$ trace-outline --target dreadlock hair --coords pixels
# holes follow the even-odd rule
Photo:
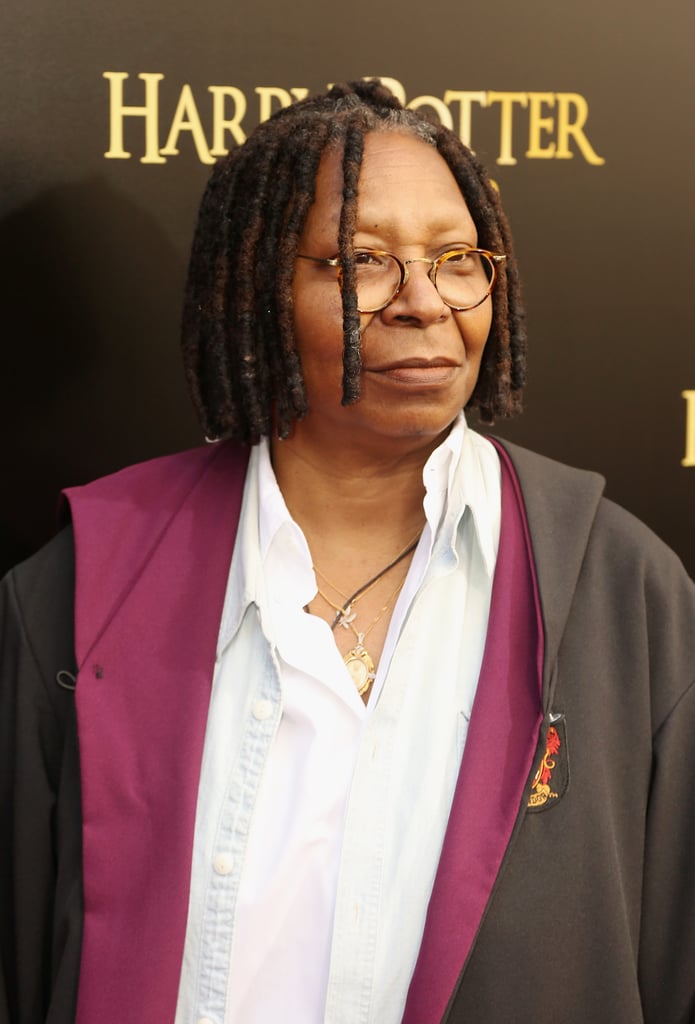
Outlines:
[[[354,403],[360,396],[361,336],[352,245],[356,222],[358,187],[365,134],[380,131],[406,132],[437,148],[453,174],[478,230],[480,247],[506,254],[492,295],[493,319],[476,386],[468,403],[485,422],[520,411],[525,374],[525,334],[518,273],[509,227],[497,194],[480,163],[452,132],[419,112],[407,110],[377,79],[334,86],[328,93],[312,97],[281,110],[256,128],[246,142],[216,163],[203,196],[191,254],[184,307],[182,341],[187,380],[206,435],[215,438],[225,436],[252,443],[267,434],[289,437],[294,422],[308,412],[301,365],[294,338],[292,285],[298,241],[315,194],[315,182],[322,155],[331,150],[342,151],[343,195],[337,252],[342,265],[343,352],[343,405]]]

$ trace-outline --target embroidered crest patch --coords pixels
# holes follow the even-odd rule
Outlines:
[[[553,806],[564,794],[567,789],[569,781],[569,770],[565,722],[564,715],[551,714],[550,719],[551,723],[547,731],[544,750],[539,764],[532,781],[527,806],[529,811],[541,811]]]

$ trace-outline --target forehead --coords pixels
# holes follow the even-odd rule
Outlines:
[[[472,217],[451,170],[435,148],[411,135],[395,132],[379,132],[366,134],[358,187],[356,235],[373,233],[386,241],[413,243],[430,240],[431,236],[449,232],[459,241],[475,243],[477,237]],[[315,200],[309,214],[303,235],[335,244],[343,199],[342,153],[330,150],[322,158],[317,176]]]

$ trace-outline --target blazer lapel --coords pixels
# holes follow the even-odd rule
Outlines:
[[[197,791],[220,617],[237,526],[247,456],[243,450],[224,444],[138,466],[89,486],[68,492],[76,537],[76,652],[79,670],[76,692],[82,781],[84,928],[77,1020],[81,1024],[123,1024],[174,1019],[186,922]]]
[[[433,1024],[442,1020],[470,952],[516,823],[537,744],[542,717],[541,686],[543,659],[543,631],[533,560],[524,509],[516,476],[508,456],[498,444],[502,470],[502,530],[492,593],[487,639],[466,745],[426,920],[422,944],[409,991],[403,1024]]]

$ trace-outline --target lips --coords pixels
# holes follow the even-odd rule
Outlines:
[[[366,367],[366,372],[401,383],[434,385],[448,383],[455,375],[460,365],[452,359],[437,357],[431,359],[410,357],[406,359],[393,361],[380,365]]]

